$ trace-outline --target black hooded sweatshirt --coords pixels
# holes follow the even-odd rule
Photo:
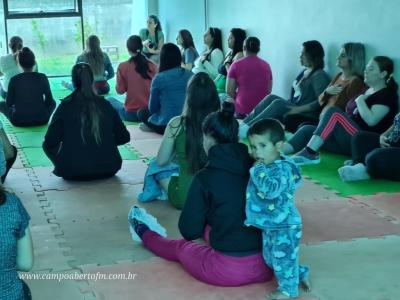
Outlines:
[[[202,237],[206,225],[211,226],[210,237],[210,244],[213,249],[225,253],[235,253],[235,256],[240,256],[240,252],[261,251],[262,246],[261,233],[257,228],[244,226],[245,215],[246,189],[249,178],[249,170],[252,164],[252,160],[249,156],[247,146],[240,143],[214,145],[209,151],[208,161],[205,167],[194,175],[179,222],[179,228],[182,235],[186,240],[193,240]]]

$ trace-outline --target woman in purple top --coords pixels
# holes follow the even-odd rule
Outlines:
[[[257,55],[260,49],[260,42],[258,38],[254,37],[248,37],[245,41],[243,47],[244,55],[245,57],[232,64],[228,73],[228,79],[226,85],[227,94],[234,99],[236,115],[237,118],[243,118],[252,111],[255,106],[266,96],[271,93],[272,87],[272,74],[270,66],[267,62],[259,58]]]

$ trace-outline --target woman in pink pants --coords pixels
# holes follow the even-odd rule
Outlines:
[[[184,239],[178,240],[169,240],[150,230],[141,217],[139,208],[133,210],[133,218],[129,220],[135,231],[142,240],[145,247],[157,255],[167,260],[180,262],[185,270],[200,281],[213,285],[224,286],[238,286],[271,280],[273,272],[265,265],[261,252],[262,243],[261,233],[258,229],[244,226],[246,189],[249,175],[249,169],[252,163],[246,146],[238,142],[238,124],[234,117],[234,108],[232,103],[225,102],[221,111],[212,113],[203,121],[203,144],[208,157],[208,161],[205,167],[194,176],[179,222],[179,228]],[[191,241],[200,238],[204,235],[207,244],[202,244]]]

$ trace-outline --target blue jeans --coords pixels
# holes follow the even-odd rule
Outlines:
[[[124,106],[121,102],[116,99],[112,97],[107,97],[109,98],[106,98],[117,112],[122,120],[127,121],[134,122],[138,122],[137,112],[129,112],[125,110]]]

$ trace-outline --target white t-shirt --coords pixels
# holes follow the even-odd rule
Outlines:
[[[0,72],[2,72],[4,76],[2,85],[5,92],[7,92],[10,79],[14,76],[22,72],[19,69],[16,61],[13,54],[7,54],[9,55],[1,56],[0,59]]]

